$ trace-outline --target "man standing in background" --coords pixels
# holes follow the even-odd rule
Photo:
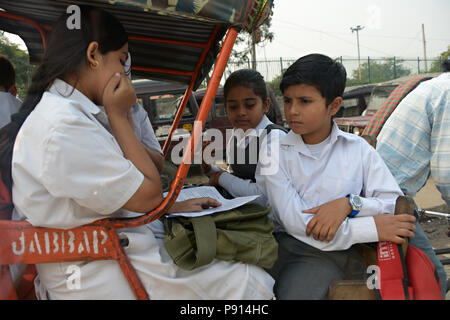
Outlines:
[[[0,54],[0,128],[1,128],[8,124],[11,120],[11,115],[18,112],[22,102],[16,98],[17,93],[16,82],[16,76],[14,68],[10,61],[4,56]]]
[[[437,77],[422,83],[403,99],[389,118],[378,136],[377,151],[383,159],[405,194],[412,197],[424,186],[431,175],[444,201],[450,207],[450,60],[447,59],[443,64],[444,73]],[[428,239],[419,224],[416,223],[415,237],[409,240],[411,245],[421,248],[427,255],[433,263],[439,275],[444,297],[446,293],[447,282],[445,270],[435,254]]]

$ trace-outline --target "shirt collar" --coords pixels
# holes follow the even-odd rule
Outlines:
[[[308,156],[312,156],[310,151],[304,142],[301,135],[296,133],[291,130],[286,136],[281,139],[280,144],[288,146],[293,146],[295,151],[297,151],[303,154]],[[340,130],[334,120],[332,128],[330,135],[330,139],[329,144],[332,145],[338,140],[338,138],[348,139],[349,137],[346,136],[345,133]]]
[[[50,87],[48,91],[51,93],[61,97],[67,99],[77,102],[81,107],[81,109],[87,113],[96,114],[100,113],[101,109],[96,105],[92,101],[79,91],[64,81],[60,79],[55,79]]]
[[[262,130],[264,129],[269,125],[273,123],[268,119],[266,115],[263,115],[262,119],[258,125],[252,130],[252,129],[247,130],[244,135],[241,134],[242,130],[234,128],[233,127],[232,136],[236,136],[239,140],[243,139],[243,138],[252,136],[257,137],[261,134]]]
[[[273,123],[268,119],[266,115],[263,115],[263,117],[259,124],[257,125],[255,129],[257,130],[261,130],[266,128],[269,125]]]

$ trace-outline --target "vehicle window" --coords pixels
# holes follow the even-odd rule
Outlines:
[[[183,97],[183,94],[165,94],[161,95],[157,95],[149,96],[149,102],[150,108],[154,113],[154,119],[152,119],[154,123],[170,121],[174,119],[177,109]],[[183,118],[192,118],[192,113],[191,108],[188,101],[188,103],[183,114]]]
[[[364,102],[367,107],[369,100],[370,102],[370,95],[365,95],[364,97],[363,95]]]
[[[366,109],[373,110],[377,110],[383,106],[391,93],[392,93],[397,86],[396,85],[393,85],[389,86],[385,86],[375,87],[373,91],[369,101],[368,108]]]
[[[349,108],[358,106],[359,100],[358,98],[350,98],[352,99],[347,99],[343,100],[343,104],[344,108]]]
[[[225,108],[224,98],[222,97],[216,97],[215,102],[215,117],[218,118],[226,118],[227,116]]]

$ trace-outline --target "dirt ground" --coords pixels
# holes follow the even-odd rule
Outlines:
[[[419,221],[424,231],[428,237],[434,249],[450,248],[450,237],[445,233],[449,233],[450,223],[450,219],[433,217],[427,216],[423,216]],[[433,181],[430,179],[421,191],[416,196],[414,199],[420,209],[444,213],[450,213],[450,211],[448,207],[442,199],[439,192],[436,188]],[[447,278],[450,278],[450,263],[444,266],[447,274]],[[450,254],[444,254],[437,257],[441,260],[446,259],[450,259]],[[445,300],[450,300],[450,293],[449,291]]]

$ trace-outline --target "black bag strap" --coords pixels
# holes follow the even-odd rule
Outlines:
[[[282,126],[275,124],[271,124],[267,126],[266,125],[267,134],[269,134],[271,130],[275,129],[283,131],[283,132],[288,133],[289,131],[288,129]]]

